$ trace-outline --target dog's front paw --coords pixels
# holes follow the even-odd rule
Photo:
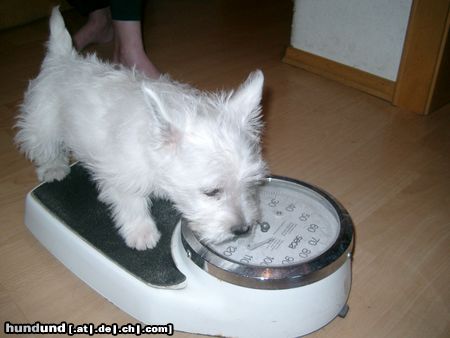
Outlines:
[[[129,232],[124,236],[126,244],[130,247],[137,250],[143,250],[150,249],[154,248],[157,244],[161,236],[160,232],[156,229],[152,229],[152,226],[145,225],[147,226],[142,226],[136,227]]]

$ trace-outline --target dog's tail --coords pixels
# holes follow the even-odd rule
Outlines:
[[[59,6],[55,6],[52,11],[49,24],[50,26],[50,37],[48,43],[48,49],[49,53],[56,55],[67,55],[71,53],[73,49],[72,44],[72,40],[70,35],[65,26],[64,21],[59,9]]]

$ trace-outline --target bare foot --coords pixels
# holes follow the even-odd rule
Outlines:
[[[73,36],[73,41],[75,48],[79,51],[83,50],[87,45],[94,43],[106,43],[112,41],[114,34],[114,29],[113,31],[111,16],[109,8],[104,8],[94,11],[89,14],[88,20],[84,26],[77,32]]]
[[[159,78],[161,74],[160,72],[149,59],[146,54],[144,50],[135,50],[121,49],[116,53],[114,55],[113,60],[115,63],[119,63],[129,68],[137,67],[135,68],[142,72],[146,75],[151,78]]]
[[[161,73],[149,59],[145,52],[142,39],[141,24],[139,21],[124,21],[114,20],[113,23],[114,30],[115,48],[113,57],[113,61],[130,68],[134,67],[146,75],[151,78],[160,78]]]

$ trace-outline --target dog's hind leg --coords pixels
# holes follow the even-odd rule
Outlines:
[[[58,181],[62,180],[70,171],[69,163],[69,159],[68,152],[62,146],[61,148],[55,157],[47,159],[48,160],[40,164],[41,160],[35,160],[36,166],[36,170],[39,180],[47,182]]]
[[[41,95],[35,95],[37,88],[31,85],[26,94],[16,126],[19,130],[15,137],[15,141],[18,145],[21,151],[34,163],[39,180],[47,182],[63,179],[70,172],[69,161],[69,153],[64,144],[63,137],[63,132],[60,127],[60,118],[58,109],[47,102],[41,102],[42,98],[46,99],[49,96]]]

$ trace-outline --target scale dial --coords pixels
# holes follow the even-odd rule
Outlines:
[[[352,248],[353,236],[353,224],[347,211],[332,197],[322,190],[303,182],[287,178],[272,176],[259,189],[259,200],[261,212],[261,218],[249,233],[224,242],[209,244],[202,243],[187,225],[187,221],[182,220],[182,240],[188,255],[199,266],[216,277],[238,285],[255,288],[270,289],[290,288],[309,284],[325,277],[337,270],[347,259]]]

